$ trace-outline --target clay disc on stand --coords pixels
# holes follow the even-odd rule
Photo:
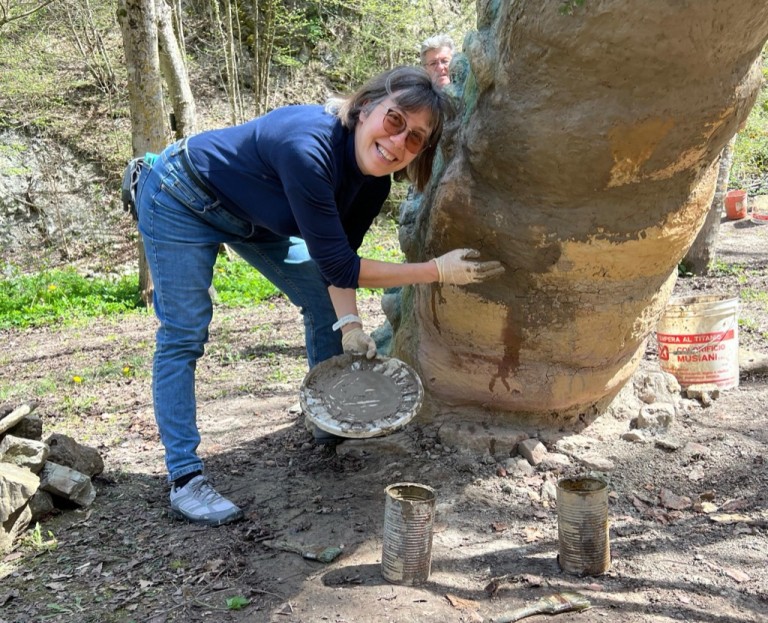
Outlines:
[[[386,435],[402,427],[413,419],[421,406],[423,398],[423,387],[420,379],[412,368],[398,359],[379,356],[370,360],[362,356],[342,354],[317,364],[306,376],[300,390],[300,403],[307,418],[324,431],[343,437],[354,438],[366,438]]]

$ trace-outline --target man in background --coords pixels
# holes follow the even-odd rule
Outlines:
[[[448,35],[442,34],[438,34],[427,39],[421,43],[420,57],[422,65],[431,76],[436,85],[442,88],[450,83],[449,66],[455,50],[455,46],[453,40]]]

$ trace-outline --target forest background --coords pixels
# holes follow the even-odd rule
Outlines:
[[[250,512],[247,522],[202,540],[193,527],[181,527],[161,518],[167,502],[161,453],[149,398],[153,321],[138,297],[136,233],[118,198],[122,169],[132,154],[127,72],[115,1],[45,0],[42,9],[27,1],[0,0],[0,409],[35,400],[47,434],[56,430],[100,450],[108,466],[94,509],[59,516],[30,527],[16,550],[0,562],[0,620],[27,621],[263,621],[272,609],[276,620],[294,620],[312,607],[325,619],[357,602],[360,613],[345,620],[456,620],[455,607],[424,593],[402,593],[399,603],[377,585],[375,539],[380,489],[393,478],[429,478],[461,512],[447,517],[456,524],[438,534],[440,580],[454,569],[464,597],[478,598],[476,585],[489,569],[515,577],[515,599],[532,599],[557,576],[551,567],[554,536],[551,508],[537,499],[550,474],[504,480],[495,463],[452,451],[416,425],[408,429],[418,448],[403,459],[384,452],[366,460],[316,451],[297,415],[287,412],[307,367],[298,318],[267,282],[222,254],[215,281],[220,300],[199,378],[207,463],[222,474]],[[681,521],[659,506],[650,507],[661,519],[634,518],[651,483],[693,495],[692,475],[703,463],[721,491],[740,499],[753,489],[764,493],[762,426],[764,406],[753,384],[722,399],[720,420],[709,409],[682,421],[678,433],[708,446],[712,458],[692,464],[660,448],[649,449],[620,441],[612,429],[594,451],[616,457],[617,573],[588,587],[598,618],[615,601],[610,620],[637,623],[656,609],[673,619],[757,621],[765,601],[765,574],[749,561],[764,554],[763,533],[738,525],[733,540],[728,529]],[[324,101],[328,95],[353,89],[370,75],[397,64],[417,64],[419,41],[438,32],[450,33],[460,48],[464,33],[475,28],[475,3],[414,0],[207,2],[195,0],[174,5],[196,106],[198,130],[236,123],[280,105]],[[336,584],[366,591],[340,602],[333,576],[321,587],[311,566],[263,551],[259,540],[298,523],[306,539],[338,528],[351,543],[373,538],[370,550],[351,548],[336,576]],[[738,139],[728,188],[745,188],[752,197],[768,194],[768,88],[764,87]],[[764,353],[767,338],[764,240],[756,237],[755,268],[717,260],[711,282],[742,291],[742,300],[760,308],[762,315],[739,318],[745,342]],[[364,255],[384,259],[400,258],[395,215],[406,185],[396,185],[396,192],[365,243]],[[491,552],[501,538],[513,544],[512,534],[523,534],[531,556]],[[747,257],[746,234],[760,229],[727,226],[734,248]],[[379,301],[374,294],[363,301],[365,312],[380,320]],[[447,564],[445,552],[468,551],[467,538],[477,549]],[[252,602],[244,611],[232,607],[228,603],[244,595]],[[682,567],[705,580],[675,581]],[[584,2],[554,0],[566,13]],[[737,565],[725,556],[733,550],[743,557]],[[506,602],[482,601],[488,612]],[[768,76],[768,56],[763,52],[763,73]],[[748,497],[761,507],[762,494]],[[732,429],[750,433],[733,438]],[[723,571],[714,562],[733,565]]]
[[[128,75],[117,14],[124,4],[97,0],[43,0],[39,3],[7,0],[0,3],[0,218],[5,226],[0,238],[3,281],[0,290],[0,327],[36,326],[73,318],[139,309],[144,305],[135,295],[138,259],[136,230],[119,205],[119,184],[124,164],[132,157]],[[196,109],[197,131],[241,122],[278,106],[323,101],[333,94],[348,92],[379,71],[401,64],[419,64],[419,42],[436,33],[449,33],[460,47],[463,34],[475,24],[475,6],[467,0],[445,2],[360,0],[303,1],[263,0],[256,2],[174,2],[173,23],[187,67]],[[216,285],[223,304],[249,304],[278,294],[270,284],[222,257]],[[366,241],[366,253],[378,259],[400,259],[394,220],[383,218]],[[396,187],[384,212],[393,218],[407,189],[402,183]],[[170,97],[166,89],[167,143],[174,141]]]
[[[2,0],[0,18],[0,132],[11,136],[0,145],[0,152],[28,150],[18,136],[54,141],[68,151],[59,169],[72,165],[72,159],[94,165],[80,190],[62,189],[73,195],[83,226],[67,229],[65,214],[45,214],[52,227],[34,223],[35,235],[2,242],[4,286],[0,298],[0,327],[26,326],[56,321],[67,316],[141,307],[132,290],[136,261],[134,225],[121,212],[118,201],[120,174],[131,154],[131,126],[124,52],[116,16],[118,5],[100,0],[44,0],[39,4],[14,0]],[[174,25],[186,63],[197,111],[197,130],[237,123],[282,105],[323,101],[331,94],[349,91],[375,73],[398,64],[418,64],[419,41],[436,33],[450,33],[460,50],[464,34],[475,27],[476,7],[470,0],[350,0],[186,2],[173,2]],[[747,124],[737,136],[729,188],[744,188],[751,195],[768,194],[768,88],[764,87]],[[399,259],[395,218],[407,187],[397,184],[383,217],[369,237],[366,252],[382,259]],[[223,266],[219,281],[247,279],[238,292],[254,291],[271,297],[277,293],[266,283],[255,284],[235,266]],[[9,228],[35,219],[36,197],[29,197],[29,210],[6,205],[0,215]],[[38,291],[58,268],[65,268],[65,276],[56,275],[83,290],[82,298],[63,297],[62,290]],[[88,310],[91,289],[120,300]],[[24,178],[16,160],[0,164],[0,177]],[[166,102],[168,142],[173,140],[170,102]],[[233,293],[230,300],[224,283],[224,302],[245,303],[247,298]],[[560,2],[561,12],[573,11],[578,3]],[[0,193],[0,205],[20,200]],[[768,55],[763,54],[764,73],[768,74]],[[51,201],[53,211],[65,210]],[[36,274],[46,278],[23,281]]]

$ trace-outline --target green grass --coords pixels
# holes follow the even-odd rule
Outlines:
[[[56,74],[51,71],[52,59],[41,54],[32,57],[27,54],[27,50],[7,39],[3,41],[0,37],[0,49],[4,58],[3,70],[0,74],[0,83],[5,97],[30,98],[35,99],[41,97],[55,97],[61,90],[56,88]]]
[[[379,218],[373,225],[364,239],[359,252],[360,256],[369,259],[392,262],[400,262],[404,261],[404,257],[400,248],[398,238],[398,229],[397,224],[394,220],[387,218]]]
[[[214,271],[214,286],[216,290],[219,304],[229,307],[241,307],[255,304],[275,296],[279,295],[279,290],[272,285],[268,280],[238,257],[230,261],[225,255],[219,255]]]
[[[72,268],[46,270],[33,274],[24,274],[12,265],[4,265],[0,282],[0,329],[39,327],[57,324],[72,325],[94,317],[100,318],[144,311],[138,292],[138,279],[135,274],[112,278],[83,276]],[[220,254],[214,270],[214,283],[220,305],[227,307],[243,307],[259,304],[281,294],[265,277],[238,258],[231,260]],[[363,257],[384,261],[399,262],[403,259],[397,240],[397,227],[393,220],[381,219],[372,226],[365,239],[360,252]],[[377,294],[379,290],[362,290],[365,295]]]
[[[729,276],[743,277],[745,272],[745,268],[743,265],[735,263],[728,263],[717,257],[711,264],[710,267],[711,274],[717,276]]]
[[[12,402],[16,400],[23,400],[27,399],[31,396],[38,398],[44,398],[49,395],[56,394],[60,389],[59,384],[52,378],[43,376],[36,384],[20,383],[12,379],[4,379],[0,380],[0,403],[5,402]]]
[[[741,290],[740,296],[743,301],[756,302],[761,303],[764,307],[768,308],[768,292],[763,291],[752,288],[746,288]]]
[[[47,270],[34,274],[22,274],[14,266],[6,265],[3,269],[3,277],[0,283],[0,329],[19,328],[57,324],[70,324],[87,318],[107,316],[138,310],[141,304],[135,277],[127,276],[112,278],[89,278],[81,275],[71,268]]]

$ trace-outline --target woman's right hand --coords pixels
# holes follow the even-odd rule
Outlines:
[[[504,273],[505,269],[499,261],[487,261],[481,262],[474,259],[480,256],[479,250],[471,249],[456,249],[432,260],[436,264],[439,276],[439,284],[464,285],[486,281]]]
[[[371,336],[366,333],[359,327],[355,327],[343,334],[342,339],[342,345],[344,353],[365,354],[367,359],[371,359],[376,356],[376,345]]]

